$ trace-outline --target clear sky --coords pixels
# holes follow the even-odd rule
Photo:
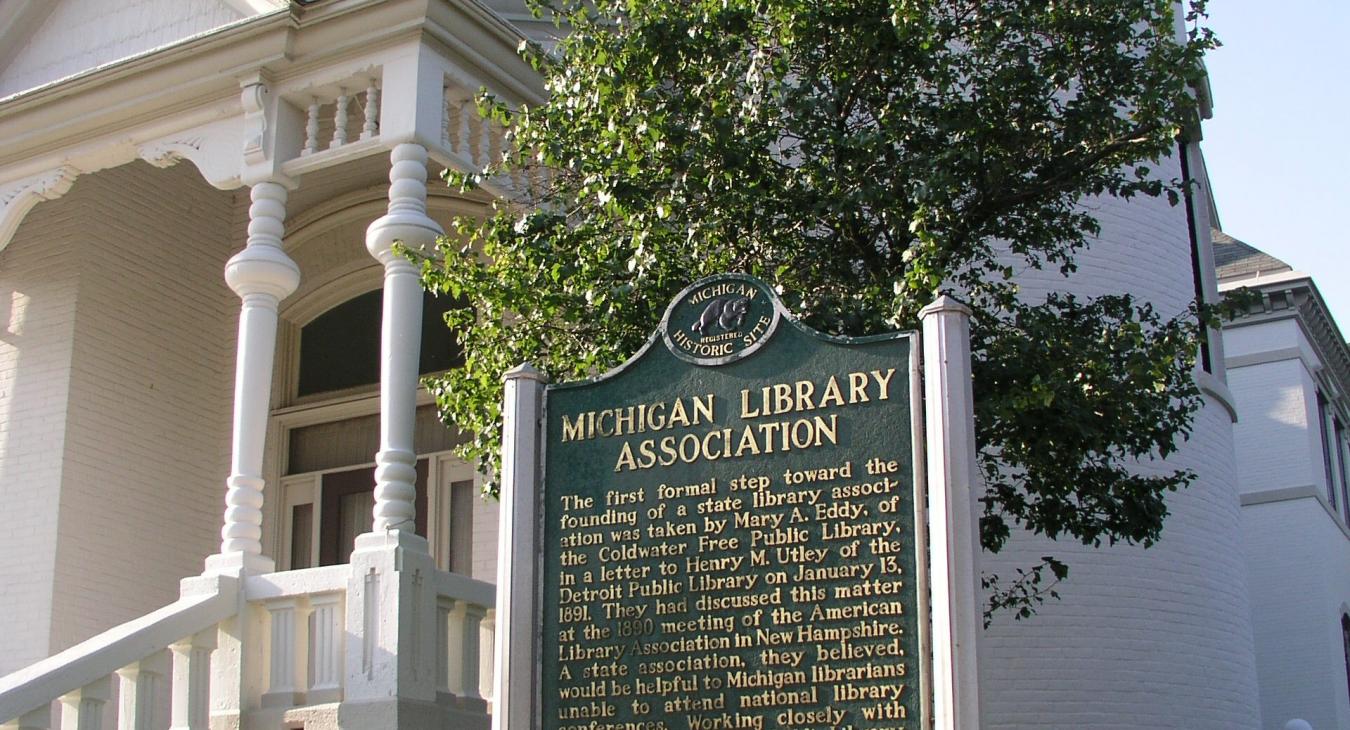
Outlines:
[[[1350,335],[1350,138],[1350,0],[1210,0],[1208,23],[1224,45],[1206,59],[1214,100],[1214,118],[1206,122],[1202,144],[1223,229],[1228,234],[1289,263],[1294,269],[1311,274],[1330,306],[1343,334]]]

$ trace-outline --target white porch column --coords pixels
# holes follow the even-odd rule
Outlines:
[[[423,296],[416,266],[394,251],[397,242],[413,250],[429,249],[443,230],[426,214],[427,149],[419,144],[403,143],[392,150],[388,212],[367,227],[366,248],[384,267],[380,395],[380,448],[376,455],[373,531],[357,537],[351,554],[345,614],[346,660],[343,699],[347,727],[433,727],[442,722],[436,701],[438,657],[432,642],[437,635],[437,593],[427,582],[436,570],[425,539],[414,532],[416,460],[413,441]]]
[[[207,559],[207,573],[242,572],[271,572],[273,562],[261,555],[261,528],[263,497],[262,461],[274,357],[278,302],[295,290],[299,282],[299,268],[282,250],[287,189],[281,183],[266,181],[252,185],[247,245],[228,262],[225,271],[226,282],[242,301],[237,347],[232,452],[220,553]]]
[[[367,249],[385,267],[381,348],[380,448],[376,456],[374,521],[373,532],[377,534],[402,529],[412,535],[415,513],[415,455],[413,438],[423,296],[416,266],[394,251],[395,242],[414,250],[429,250],[443,229],[427,215],[427,149],[418,144],[404,143],[392,149],[388,212],[369,226],[366,239]]]

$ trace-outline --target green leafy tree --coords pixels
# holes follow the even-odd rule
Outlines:
[[[1196,308],[1169,319],[1125,293],[1088,299],[1020,296],[1014,272],[1048,267],[1068,275],[1100,226],[1083,202],[1088,196],[1165,196],[1176,205],[1185,185],[1156,173],[1197,111],[1190,89],[1213,38],[1202,29],[1177,39],[1178,21],[1203,17],[1202,0],[1182,6],[1166,0],[558,0],[534,7],[566,29],[553,47],[521,46],[546,83],[550,99],[538,108],[513,108],[485,95],[479,110],[509,127],[510,150],[483,175],[450,177],[463,190],[508,173],[531,182],[484,218],[463,218],[423,269],[426,286],[472,300],[475,308],[450,317],[467,352],[464,365],[430,382],[445,420],[471,436],[461,454],[492,474],[500,445],[501,373],[527,360],[559,382],[587,376],[621,363],[646,341],[671,296],[699,276],[728,271],[750,272],[774,284],[796,316],[825,332],[856,335],[916,326],[918,310],[946,291],[972,305],[977,434],[987,494],[980,531],[985,550],[1001,550],[1015,528],[1088,543],[1154,543],[1168,514],[1163,495],[1192,481],[1192,472],[1137,474],[1133,462],[1171,454],[1201,402],[1190,374],[1204,314]],[[1028,615],[1068,569],[1049,556],[1013,577],[985,576],[995,608]]]

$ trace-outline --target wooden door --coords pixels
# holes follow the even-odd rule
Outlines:
[[[347,563],[357,535],[370,531],[373,521],[374,466],[327,473],[321,477],[321,485],[320,566]],[[428,459],[419,459],[416,464],[415,532],[423,537],[427,536],[427,519]]]

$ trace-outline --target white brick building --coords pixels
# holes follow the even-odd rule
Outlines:
[[[1347,477],[1350,472],[1350,401],[1350,351],[1311,277],[1231,237],[1216,232],[1214,245],[1221,290],[1247,287],[1258,294],[1245,313],[1225,329],[1227,372],[1239,416],[1234,432],[1245,553],[1248,567],[1262,706],[1269,728],[1296,717],[1308,721],[1315,728],[1350,728],[1350,553],[1350,505]]]
[[[301,727],[484,726],[496,556],[495,507],[475,500],[474,475],[448,453],[454,438],[436,425],[414,375],[453,362],[454,350],[422,328],[422,296],[410,271],[387,254],[391,240],[427,241],[452,214],[481,211],[487,198],[459,196],[422,180],[444,168],[475,169],[501,145],[500,132],[471,113],[466,101],[481,85],[514,102],[538,102],[543,90],[514,50],[533,22],[509,0],[2,0],[0,9],[0,497],[8,529],[0,532],[0,675],[0,723],[47,728],[49,699],[87,720],[120,705],[121,721],[188,727]],[[1207,399],[1190,439],[1166,466],[1194,469],[1197,483],[1173,498],[1164,538],[1154,549],[1053,547],[1073,565],[1073,578],[1033,622],[997,621],[980,643],[985,725],[991,728],[1174,728],[1186,730],[1281,727],[1285,705],[1260,716],[1252,622],[1269,608],[1250,597],[1241,526],[1253,514],[1246,472],[1238,477],[1222,341],[1215,335],[1199,381]],[[1066,288],[1087,295],[1128,290],[1175,314],[1199,293],[1214,297],[1207,197],[1202,192],[1185,207],[1154,200],[1097,202],[1104,231]],[[1319,477],[1296,459],[1261,485],[1312,489]],[[1198,148],[1189,144],[1160,174],[1205,180]],[[1028,564],[1047,546],[1022,539],[989,563],[992,569]],[[1311,499],[1263,502],[1262,509],[1322,509]],[[1027,275],[1027,291],[1066,287],[1058,277]],[[421,538],[397,529],[415,503]],[[405,606],[410,619],[386,623],[380,605]],[[1318,730],[1350,722],[1342,709],[1334,721],[1307,713]],[[220,505],[227,477],[230,487],[222,541]],[[424,337],[421,362],[404,346]],[[1324,520],[1330,541],[1345,523]]]

